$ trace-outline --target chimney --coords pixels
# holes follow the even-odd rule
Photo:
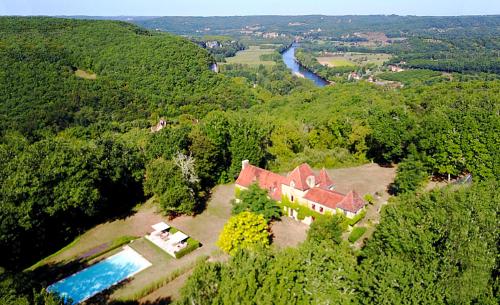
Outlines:
[[[246,168],[249,164],[249,160],[243,160],[242,163],[242,170]]]

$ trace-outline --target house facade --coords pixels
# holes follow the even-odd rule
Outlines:
[[[251,165],[247,159],[242,162],[242,168],[236,183],[236,187],[243,190],[247,189],[251,184],[256,183],[259,187],[268,191],[269,197],[277,201],[281,201],[285,197],[291,202],[305,206],[314,211],[321,214],[329,213],[333,214],[342,213],[349,218],[353,218],[363,210],[367,203],[353,190],[346,194],[340,193],[334,190],[335,186],[333,181],[325,169],[320,170],[318,174],[314,173],[308,164],[305,163],[297,167],[291,172],[286,177],[261,168]],[[290,208],[287,212],[290,216],[297,219],[297,212]],[[314,219],[306,219],[305,223],[310,223]]]

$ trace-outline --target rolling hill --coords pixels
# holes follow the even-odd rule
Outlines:
[[[231,79],[215,74],[208,69],[213,60],[207,52],[188,40],[165,33],[153,33],[130,24],[117,21],[99,21],[60,19],[39,17],[32,18],[2,17],[0,24],[0,130],[13,129],[29,135],[46,128],[56,131],[75,125],[87,126],[98,122],[143,120],[160,115],[175,116],[182,114],[200,115],[214,109],[232,109],[251,105],[255,98],[245,88],[234,83]]]

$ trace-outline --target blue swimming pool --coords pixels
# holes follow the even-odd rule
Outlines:
[[[124,250],[100,262],[72,275],[49,286],[47,290],[58,294],[63,298],[72,300],[72,304],[76,304],[81,302],[135,274],[152,265],[151,263],[129,247],[125,247]]]

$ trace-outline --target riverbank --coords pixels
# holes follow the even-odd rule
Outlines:
[[[289,48],[281,52],[282,58],[286,66],[291,70],[292,74],[297,75],[300,77],[303,77],[313,81],[318,87],[323,87],[330,84],[329,81],[321,77],[300,63],[295,56],[295,50],[298,44],[292,43]]]

